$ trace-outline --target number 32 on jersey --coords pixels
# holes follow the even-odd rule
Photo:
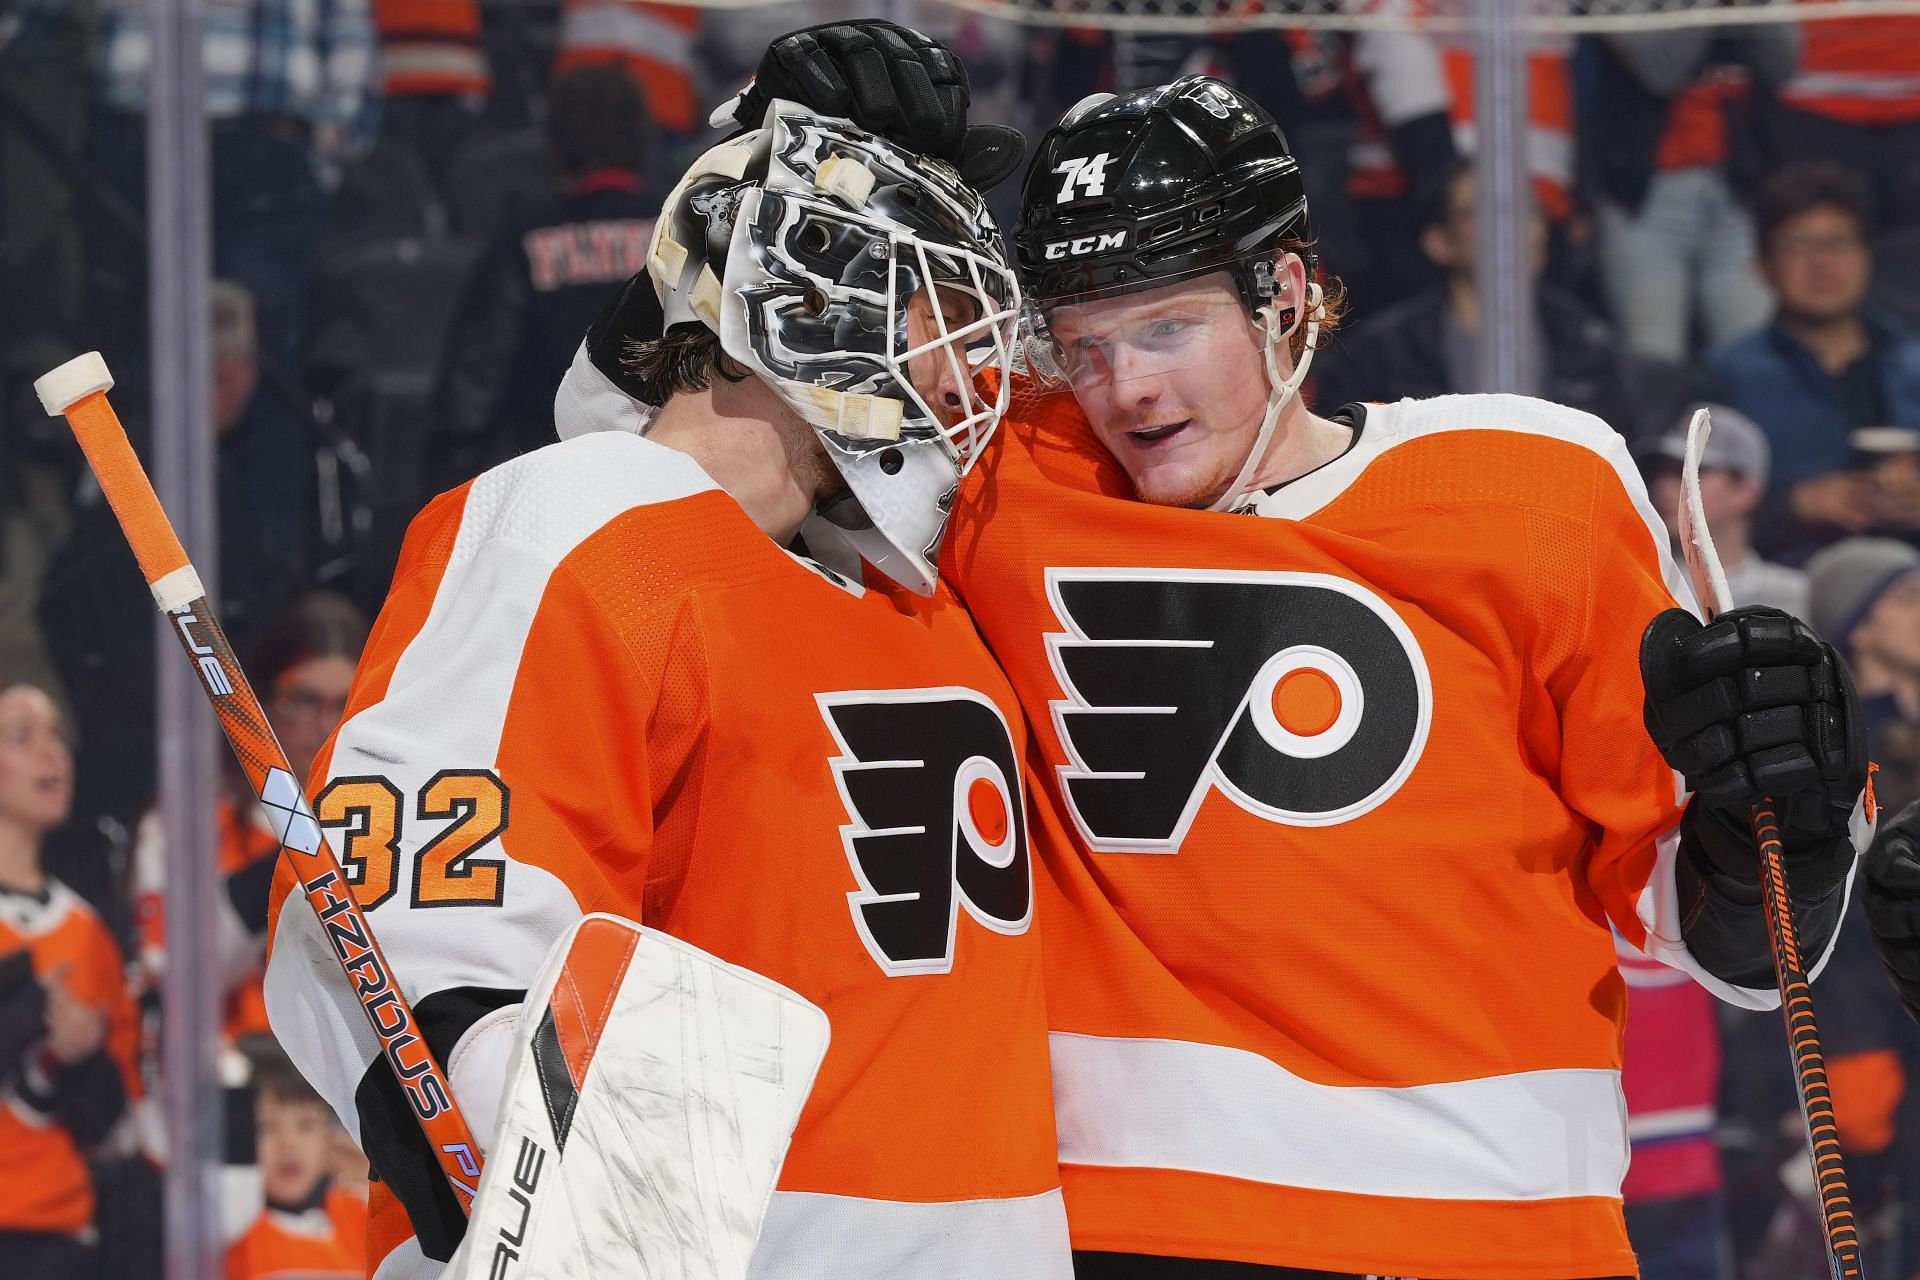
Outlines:
[[[449,769],[436,774],[420,788],[413,814],[418,821],[449,823],[414,855],[409,891],[409,905],[418,908],[457,906],[499,906],[504,899],[505,860],[478,856],[507,829],[510,791],[493,771]],[[338,854],[362,909],[371,910],[391,899],[400,888],[405,800],[400,790],[384,776],[364,775],[336,777],[316,798],[315,813],[321,827],[345,833]]]

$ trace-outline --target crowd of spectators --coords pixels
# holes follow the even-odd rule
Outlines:
[[[212,338],[219,522],[219,608],[291,753],[308,761],[343,710],[347,680],[412,515],[431,494],[548,440],[552,390],[603,297],[642,266],[659,197],[706,137],[705,111],[744,83],[770,36],[855,9],[825,0],[748,9],[701,9],[631,0],[207,0],[204,44],[213,226]],[[1683,427],[1694,404],[1716,407],[1702,490],[1737,600],[1797,611],[1849,657],[1864,701],[1883,806],[1920,797],[1920,336],[1920,17],[1816,18],[1803,20],[1535,38],[1527,54],[1532,370],[1526,391],[1597,413],[1627,437],[1663,517],[1675,510]],[[146,31],[142,6],[116,0],[0,0],[0,377],[0,1070],[17,1176],[36,1194],[0,1196],[0,1250],[20,1275],[156,1275],[153,1173],[166,1159],[153,1106],[164,857],[151,815],[156,752],[150,607],[115,524],[64,433],[32,403],[31,378],[80,349],[105,351],[136,443],[147,437]],[[1476,288],[1473,50],[1460,33],[1269,28],[1201,35],[1028,27],[927,0],[864,7],[948,40],[972,69],[974,116],[1038,133],[1083,95],[1212,70],[1257,96],[1285,126],[1308,183],[1320,271],[1342,284],[1353,319],[1319,354],[1307,391],[1322,405],[1478,390],[1483,319]],[[1649,1280],[1806,1275],[1818,1235],[1777,1018],[1735,1013],[1625,955],[1633,999],[1626,1080],[1636,1147],[1628,1214]],[[272,846],[236,785],[219,808],[225,1044],[237,1191],[223,1221],[235,1280],[278,1266],[350,1274],[362,1162],[274,1047],[259,1008],[258,974]],[[1853,927],[1820,985],[1841,1124],[1879,1278],[1920,1276],[1920,1045]],[[992,196],[1010,222],[1016,183]]]

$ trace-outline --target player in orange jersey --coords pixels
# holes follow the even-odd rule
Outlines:
[[[122,1116],[133,1081],[134,1010],[123,977],[120,953],[104,923],[86,903],[42,868],[41,840],[68,818],[73,786],[72,762],[52,699],[33,685],[0,685],[0,1151],[5,1153],[0,1189],[0,1271],[23,1280],[72,1280],[94,1272],[95,1202],[86,1156]]]
[[[225,1259],[225,1280],[261,1280],[292,1275],[313,1280],[350,1280],[363,1274],[367,1209],[364,1195],[334,1185],[335,1121],[325,1102],[298,1073],[278,1049],[251,1052],[255,1147],[264,1205],[258,1218],[229,1246]]]
[[[1619,1195],[1628,1147],[1618,1075],[1624,997],[1612,931],[1741,1005],[1775,1001],[1746,805],[1767,792],[1784,806],[1794,895],[1808,948],[1830,947],[1868,811],[1857,701],[1833,652],[1787,615],[1748,609],[1703,630],[1622,440],[1597,418],[1525,397],[1459,396],[1313,413],[1296,393],[1332,309],[1315,283],[1302,179],[1275,122],[1224,83],[1192,77],[1078,107],[1041,142],[1027,175],[1017,240],[1042,363],[1064,390],[1024,396],[962,491],[941,561],[1028,709],[1041,801],[1070,839],[1042,846],[1053,1082],[1076,1274],[1083,1277],[1417,1276],[1427,1280],[1565,1280],[1633,1273]]]
[[[436,499],[414,523],[339,731],[314,768],[315,808],[480,1142],[487,1144],[522,998],[556,939],[587,912],[613,912],[787,988],[826,1013],[832,1040],[785,1152],[750,1271],[769,1280],[1064,1280],[1071,1272],[1055,1156],[1017,701],[932,565],[954,487],[999,421],[1015,329],[1017,288],[986,206],[947,166],[922,160],[841,121],[789,108],[696,161],[660,216],[646,274],[610,305],[571,370],[556,409],[566,441],[515,459]],[[379,1278],[437,1275],[465,1224],[309,913],[281,880],[265,992],[276,1034],[366,1149],[376,1173],[367,1259]],[[620,339],[634,289],[655,290],[669,326],[665,338],[632,349]]]
[[[1063,1172],[1083,1275],[1156,1274],[1141,1255],[1425,1277],[1588,1277],[1633,1271],[1618,1198],[1626,1151],[1616,1076],[1624,998],[1608,928],[1741,1004],[1774,999],[1746,806],[1768,792],[1785,808],[1796,902],[1816,955],[1830,946],[1863,826],[1865,757],[1857,705],[1837,657],[1786,614],[1748,610],[1702,630],[1621,440],[1593,417],[1522,397],[1451,397],[1314,414],[1295,394],[1324,317],[1298,169],[1271,119],[1225,85],[1199,78],[1083,107],[1043,140],[1027,178],[1018,242],[1042,337],[1071,393],[1039,407],[983,468],[957,519],[948,568],[1036,720],[1055,799],[1076,836],[1049,977]]]

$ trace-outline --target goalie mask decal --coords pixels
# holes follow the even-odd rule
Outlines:
[[[1409,776],[1425,745],[1431,716],[1431,685],[1424,657],[1406,624],[1381,599],[1350,581],[1325,575],[1184,570],[1065,568],[1047,571],[1048,598],[1064,631],[1046,636],[1049,659],[1065,698],[1051,704],[1055,729],[1070,762],[1058,771],[1070,812],[1089,848],[1106,852],[1176,853],[1208,792],[1217,789],[1247,812],[1285,826],[1325,826],[1352,820],[1385,802]]]
[[[1018,758],[1008,726],[997,706],[973,689],[948,689],[820,694],[816,701],[841,753],[830,762],[849,820],[840,832],[859,890],[848,894],[854,925],[872,958],[890,976],[948,972],[952,969],[960,909],[992,932],[1014,936],[1028,930],[1032,905],[1031,871]]]

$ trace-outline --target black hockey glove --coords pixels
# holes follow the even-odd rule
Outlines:
[[[1850,678],[1838,654],[1797,619],[1775,608],[1743,606],[1705,625],[1681,609],[1666,610],[1648,625],[1641,648],[1645,724],[1657,748],[1694,791],[1685,823],[1685,842],[1701,873],[1752,891],[1758,888],[1759,862],[1749,817],[1749,807],[1770,796],[1781,825],[1791,897],[1799,904],[1822,903],[1844,880],[1856,855],[1850,824],[1867,782],[1867,753],[1861,709]]]
[[[1881,827],[1864,860],[1864,908],[1874,946],[1906,1009],[1920,1020],[1920,801],[1916,801]]]
[[[909,150],[948,161],[968,184],[983,192],[1004,180],[1020,166],[1025,142],[1017,130],[1001,125],[967,125],[971,86],[960,58],[939,42],[917,31],[880,19],[855,19],[811,27],[783,35],[770,45],[751,82],[732,105],[732,119],[743,128],[757,128],[772,98],[791,100],[823,113],[842,117]]]

